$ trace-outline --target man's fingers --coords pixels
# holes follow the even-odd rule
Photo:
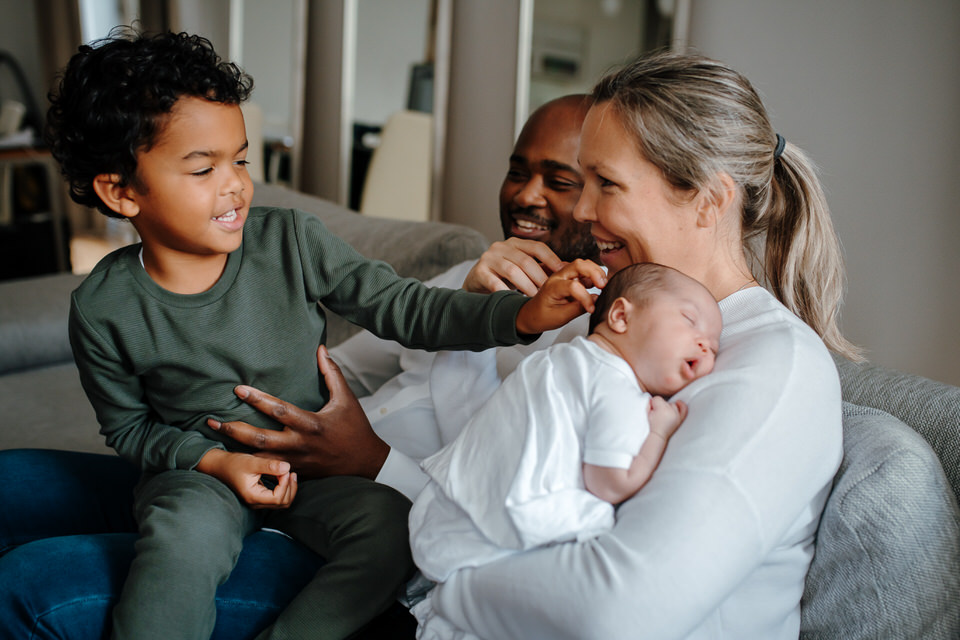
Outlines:
[[[247,404],[262,413],[274,419],[285,426],[300,430],[309,428],[311,421],[311,413],[292,404],[248,385],[238,385],[235,389],[236,395]]]
[[[286,438],[284,432],[259,428],[242,421],[234,421],[222,422],[209,417],[207,424],[214,430],[225,435],[242,444],[261,450],[277,449],[281,450],[287,448]]]
[[[329,355],[326,346],[322,345],[318,348],[317,357],[319,370],[330,394],[330,401],[341,398],[343,395],[352,393],[344,377],[340,368],[337,364]]]

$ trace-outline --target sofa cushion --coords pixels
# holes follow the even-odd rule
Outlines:
[[[0,407],[4,407],[0,419],[0,448],[51,448],[99,453],[113,453],[100,433],[94,410],[85,395],[80,384],[78,371],[71,357],[68,362],[0,376]]]
[[[869,363],[853,363],[836,355],[836,361],[843,389],[843,399],[857,405],[877,408],[894,416],[918,432],[930,445],[939,457],[943,468],[958,501],[960,501],[960,388],[929,379],[885,368]]]
[[[917,433],[894,417],[879,410],[844,403],[844,457],[820,523],[813,562],[807,578],[803,600],[801,637],[806,639],[913,638],[960,638],[960,520],[956,500],[935,453]]]
[[[84,278],[70,273],[37,278],[0,282],[0,374],[63,362],[72,362],[73,358],[68,339],[67,323],[71,293]]]

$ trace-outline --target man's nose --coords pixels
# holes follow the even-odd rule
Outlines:
[[[543,190],[544,185],[542,177],[538,176],[532,176],[524,185],[515,196],[514,200],[518,206],[525,207],[537,208],[546,206],[546,201],[544,197]]]

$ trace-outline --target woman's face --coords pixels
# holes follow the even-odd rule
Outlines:
[[[641,155],[631,136],[623,127],[618,116],[608,103],[599,103],[589,110],[582,128],[579,152],[579,159],[584,177],[584,186],[573,216],[578,220],[591,223],[591,231],[600,249],[601,260],[613,273],[626,266],[641,262],[655,262],[667,265],[694,276],[698,275],[690,262],[695,253],[692,235],[696,228],[696,198],[684,202],[665,180],[659,170]]]

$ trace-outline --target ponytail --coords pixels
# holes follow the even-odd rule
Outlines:
[[[831,350],[851,360],[862,360],[861,350],[844,338],[839,329],[838,321],[845,282],[840,242],[835,232],[824,194],[812,163],[802,150],[788,143],[781,156],[775,160],[768,207],[759,217],[760,226],[765,232],[763,264],[763,281],[780,301],[816,331]]]

